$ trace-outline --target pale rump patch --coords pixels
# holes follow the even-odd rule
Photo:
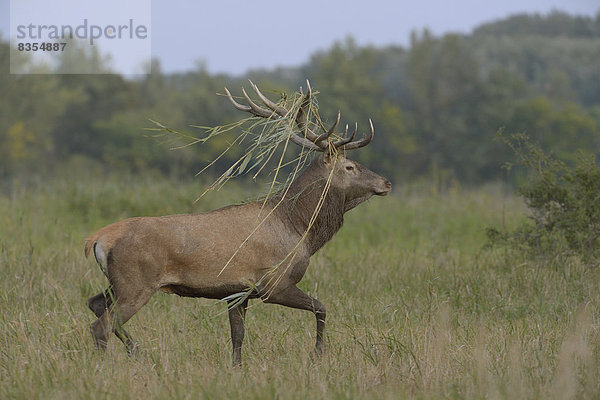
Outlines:
[[[108,277],[107,272],[107,255],[101,243],[97,242],[96,242],[93,247],[94,251],[94,255],[97,262],[100,268],[104,274]]]

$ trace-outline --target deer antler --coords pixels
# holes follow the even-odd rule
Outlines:
[[[309,114],[309,108],[311,103],[312,91],[309,81],[307,80],[307,91],[295,116],[295,121],[302,135],[294,134],[290,135],[290,140],[298,145],[317,151],[327,151],[330,145],[329,139],[336,129],[340,121],[341,114],[338,110],[336,120],[330,129],[326,130],[319,124],[310,121]],[[236,109],[264,118],[285,117],[290,114],[290,110],[280,106],[270,100],[262,94],[257,85],[250,81],[251,86],[256,94],[267,108],[258,105],[251,99],[242,87],[242,93],[248,105],[244,105],[237,102],[233,97],[227,88],[225,88],[226,93],[230,101]],[[352,135],[348,136],[348,125],[346,125],[344,134],[335,136],[341,136],[341,140],[331,143],[334,147],[340,150],[350,150],[366,146],[372,139],[374,135],[374,128],[370,119],[370,134],[357,141],[353,141],[358,128],[356,123]],[[324,132],[318,135],[311,129],[310,125],[315,126],[319,126]]]

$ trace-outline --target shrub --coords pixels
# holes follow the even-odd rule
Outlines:
[[[596,266],[600,258],[600,167],[597,163],[594,156],[580,152],[574,165],[568,165],[531,142],[525,134],[516,134],[506,137],[501,132],[500,137],[515,153],[517,162],[505,164],[509,170],[516,166],[524,167],[528,173],[528,180],[519,190],[531,212],[528,221],[512,232],[489,227],[487,233],[491,244],[502,244],[525,251],[538,257],[555,259],[574,256],[578,257],[588,266]]]

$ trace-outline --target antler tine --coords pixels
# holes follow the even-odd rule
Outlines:
[[[335,148],[339,148],[351,142],[354,138],[356,134],[358,125],[359,124],[355,123],[355,126],[351,136],[348,137],[348,125],[346,125],[345,129],[344,138],[338,141],[333,144]]]
[[[338,109],[336,120],[332,126],[327,133],[327,135],[326,137],[330,136],[335,130],[337,127],[340,121],[341,115],[341,113]]]
[[[306,114],[306,108],[309,106],[312,93],[312,92],[309,81],[307,80],[306,79],[307,87],[307,92],[302,100],[301,104],[298,110],[296,120],[298,124],[303,126],[300,126],[301,130],[304,131],[304,121],[302,121],[302,117]]]
[[[244,88],[242,88],[242,92],[248,104],[252,111],[251,112],[256,115],[262,117],[269,118],[272,116],[273,112],[269,110],[267,110],[255,104],[247,94]]]
[[[252,112],[252,111],[251,107],[243,105],[235,101],[229,90],[226,87],[224,88],[228,97],[230,101],[237,110],[248,112]]]
[[[312,93],[312,89],[308,80],[307,81],[307,92],[302,100],[301,104],[296,114],[296,122],[302,133],[306,138],[317,145],[324,150],[328,147],[327,143],[322,143],[323,139],[327,138],[330,135],[324,134],[318,135],[313,131],[309,128],[307,118],[308,114],[307,110],[310,104]]]
[[[311,88],[309,80],[307,78],[306,82],[307,86],[307,91],[306,95],[305,95],[300,107],[302,111],[305,111],[306,107],[310,105],[310,103],[312,96],[312,88]]]
[[[329,138],[334,132],[338,125],[341,117],[341,114],[339,110],[337,116],[336,120],[330,129],[322,134],[317,136],[314,141],[314,142],[318,144]],[[323,144],[326,145],[326,144],[327,143]]]
[[[257,95],[258,95],[261,101],[269,108],[273,111],[275,111],[278,115],[282,117],[286,116],[289,112],[288,110],[284,108],[279,106],[270,100],[260,92],[258,86],[251,81],[249,79],[249,81]]]
[[[374,136],[374,128],[371,119],[369,119],[370,129],[370,135],[368,136],[364,135],[363,138],[357,141],[348,143],[342,146],[341,149],[346,150],[350,150],[359,148],[368,145],[373,138]]]

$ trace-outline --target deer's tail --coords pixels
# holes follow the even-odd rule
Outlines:
[[[86,239],[84,253],[86,258],[89,257],[90,252],[93,250],[94,255],[95,259],[101,270],[108,279],[107,266],[107,253],[102,244],[99,240],[100,235],[97,233]]]

